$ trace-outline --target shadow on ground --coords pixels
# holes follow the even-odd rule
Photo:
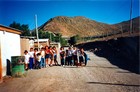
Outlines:
[[[108,61],[114,65],[118,66],[118,67],[129,71],[135,73],[140,74],[139,61],[139,37],[130,37],[126,38],[120,38],[116,40],[102,41],[89,43],[78,45],[78,47],[82,47],[86,50],[89,50],[95,54],[100,57],[104,57],[104,58],[108,59]]]
[[[98,82],[86,82],[89,84],[95,84],[108,85],[121,86],[127,86],[136,87],[140,87],[140,85],[136,85],[126,84],[112,83],[108,83]]]

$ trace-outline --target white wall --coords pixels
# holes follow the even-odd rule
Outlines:
[[[2,69],[3,73],[2,75],[5,76],[6,74],[6,61],[8,58],[11,62],[11,56],[20,56],[21,55],[20,44],[20,36],[17,34],[6,32],[0,31],[0,35],[1,45],[0,43],[1,47],[1,53],[2,57],[1,55],[2,59],[2,65],[3,71]]]

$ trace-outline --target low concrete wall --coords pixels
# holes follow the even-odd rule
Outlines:
[[[126,37],[113,40],[103,41],[92,42],[79,45],[77,46],[82,47],[86,50],[89,50],[95,52],[93,53],[101,57],[104,57],[109,60],[109,62],[113,64],[118,66],[119,67],[130,71],[136,73],[140,74],[139,66],[140,62],[139,63],[140,58],[138,57],[140,57],[139,44],[139,36],[134,36],[136,37]],[[96,48],[96,52],[95,50]]]

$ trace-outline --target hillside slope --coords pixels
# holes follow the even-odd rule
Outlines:
[[[98,35],[105,34],[108,32],[112,32],[112,30],[117,31],[118,28],[116,26],[103,23],[98,22],[88,19],[87,18],[78,16],[79,17],[69,17],[60,16],[52,18],[40,27],[39,29],[43,29],[45,31],[50,31],[54,33],[60,33],[64,36],[69,36],[67,37],[73,36],[78,34],[79,35],[83,37],[86,36],[94,36]]]
[[[50,31],[54,33],[61,33],[63,37],[64,36],[70,37],[78,34],[78,35],[82,37],[95,36],[110,34],[118,33],[123,31],[124,32],[129,31],[130,25],[130,21],[125,21],[117,24],[111,25],[103,23],[88,19],[88,18],[83,17],[79,16],[75,17],[57,16],[57,17],[52,18],[41,26],[40,25],[39,30]],[[133,28],[131,28],[135,31],[139,31],[139,21],[140,17],[138,17],[133,19]]]
[[[126,21],[124,21],[120,23],[113,25],[117,27],[119,28],[117,29],[121,29],[124,33],[125,32],[130,30],[130,20]],[[140,30],[140,23],[139,25],[140,19],[140,15],[139,17],[133,18],[132,21],[132,31],[135,32]]]

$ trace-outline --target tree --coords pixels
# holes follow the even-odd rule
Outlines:
[[[62,46],[66,46],[68,42],[66,42],[68,41],[63,38],[62,39],[61,37],[60,42]]]
[[[79,35],[74,36],[70,37],[70,40],[67,42],[71,45],[75,45],[80,38]]]
[[[31,35],[29,30],[29,26],[27,24],[23,24],[21,25],[20,23],[16,23],[15,21],[9,25],[10,27],[18,29],[22,31],[23,31],[21,35],[24,36],[30,36]]]
[[[56,42],[60,42],[60,40],[62,37],[63,36],[59,33],[57,34],[56,35],[54,41]]]
[[[30,36],[31,35],[29,30],[29,26],[24,24],[21,25],[21,30],[24,32],[20,35],[25,36]]]

